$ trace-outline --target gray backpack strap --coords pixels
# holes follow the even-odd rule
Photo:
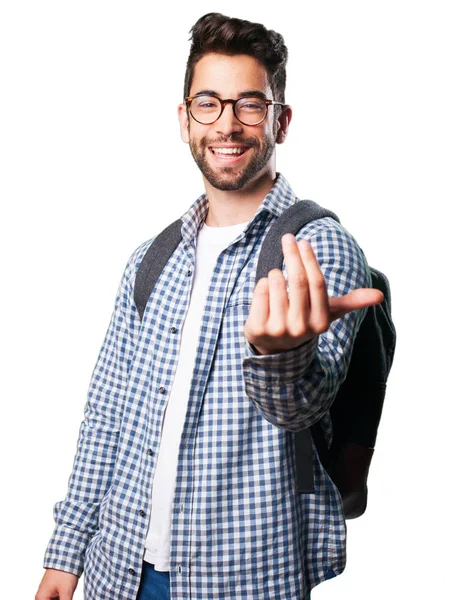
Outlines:
[[[261,249],[257,267],[256,278],[255,284],[263,277],[267,276],[269,271],[274,268],[281,268],[284,260],[281,243],[281,238],[284,234],[289,233],[296,235],[299,230],[311,221],[326,217],[330,217],[339,222],[337,215],[331,211],[322,207],[313,201],[309,200],[300,200],[294,204],[281,214],[271,226],[265,238]]]
[[[269,271],[274,268],[282,268],[284,258],[281,243],[281,237],[288,232],[296,235],[298,231],[311,221],[326,217],[330,217],[339,222],[337,215],[331,211],[323,208],[312,200],[300,200],[294,204],[281,214],[271,226],[263,242],[258,260],[255,285],[261,277],[267,276]],[[313,427],[295,433],[294,439],[296,462],[296,484],[298,493],[314,493],[313,457],[312,440],[311,434],[318,448],[327,447],[320,424],[316,423]]]
[[[179,218],[163,230],[154,240],[148,249],[142,260],[136,275],[134,294],[134,298],[141,322],[143,317],[148,300],[157,281],[164,267],[181,240],[181,228],[182,222]]]

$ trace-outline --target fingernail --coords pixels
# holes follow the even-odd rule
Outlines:
[[[293,244],[295,241],[295,237],[292,235],[294,234],[286,234],[282,236],[285,243],[289,244]]]
[[[310,246],[307,240],[302,239],[302,240],[299,241],[299,245],[301,249],[309,249]]]

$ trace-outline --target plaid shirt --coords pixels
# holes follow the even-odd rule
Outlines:
[[[297,493],[295,483],[294,431],[309,427],[320,419],[329,442],[331,431],[328,409],[346,373],[354,339],[366,309],[355,311],[333,322],[327,332],[297,348],[273,355],[257,356],[243,334],[255,284],[256,266],[261,244],[272,222],[298,199],[280,173],[274,185],[246,227],[219,256],[211,280],[203,316],[180,449],[173,512],[170,571],[171,600],[268,599],[304,599],[312,587],[344,571],[346,556],[346,530],[341,497],[313,451],[315,493]],[[45,555],[44,566],[85,575],[86,600],[134,600],[138,590],[151,508],[151,489],[159,450],[164,410],[177,365],[182,328],[189,302],[197,233],[208,212],[208,198],[202,194],[182,217],[182,239],[157,281],[141,324],[133,298],[135,274],[153,238],[137,248],[128,261],[120,284],[111,321],[92,376],[67,497],[54,508],[56,526]],[[325,277],[329,296],[340,296],[355,288],[371,286],[370,273],[363,253],[352,236],[330,217],[307,224],[296,237],[309,239]]]

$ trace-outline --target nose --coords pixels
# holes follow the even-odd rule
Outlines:
[[[234,133],[240,133],[243,131],[243,127],[242,123],[238,120],[234,113],[232,103],[227,102],[222,113],[222,114],[215,124],[216,132],[221,134],[224,136],[229,136]]]

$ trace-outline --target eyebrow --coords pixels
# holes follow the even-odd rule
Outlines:
[[[259,90],[249,90],[238,94],[238,98],[253,97],[258,97],[263,99],[267,99],[267,97],[264,93]],[[219,94],[213,90],[201,90],[194,95],[193,97],[206,95],[207,96],[212,96],[220,98]]]

